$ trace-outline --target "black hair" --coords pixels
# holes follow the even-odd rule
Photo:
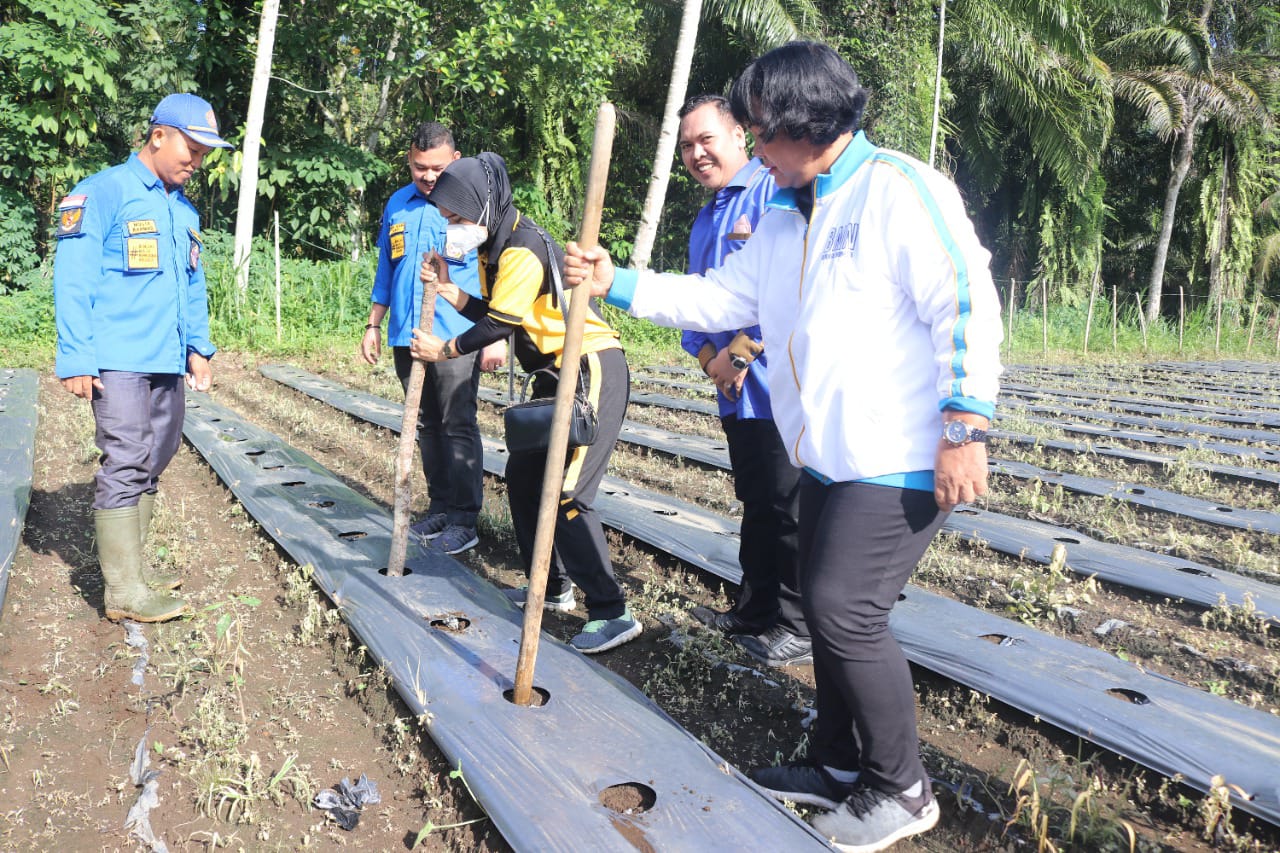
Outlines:
[[[769,142],[780,132],[794,140],[804,140],[816,145],[829,145],[842,134],[859,128],[868,96],[852,67],[830,47],[821,43],[796,41],[786,44],[759,57],[747,66],[732,87],[729,98],[734,118],[745,127],[758,129],[757,138]]]
[[[426,122],[418,125],[415,129],[411,139],[411,147],[419,151],[425,151],[446,145],[452,150],[456,150],[455,138],[449,128],[438,122]]]
[[[698,94],[687,99],[678,111],[678,118],[682,119],[695,110],[707,104],[714,104],[718,112],[726,119],[733,120],[733,114],[728,99],[722,95],[714,94]]]

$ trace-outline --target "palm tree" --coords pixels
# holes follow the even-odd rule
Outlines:
[[[683,0],[683,8],[672,75],[660,130],[653,170],[631,259],[633,266],[638,269],[647,268],[650,259],[666,194],[679,124],[678,111],[686,97],[687,85],[695,51],[698,26],[703,8],[703,0]],[[777,0],[707,0],[705,8],[708,13],[718,15],[723,22],[747,41],[765,50],[795,39],[816,26],[820,16],[811,0],[792,0],[788,4]]]
[[[1258,93],[1239,72],[1245,70],[1238,61],[1216,48],[1208,26],[1216,0],[1204,0],[1196,16],[1175,18],[1158,26],[1125,34],[1105,45],[1100,53],[1112,61],[1116,95],[1138,106],[1146,116],[1150,129],[1161,139],[1172,144],[1169,175],[1165,188],[1160,223],[1148,284],[1146,311],[1148,322],[1154,322],[1160,313],[1165,271],[1173,234],[1178,198],[1194,160],[1199,133],[1210,120],[1229,132],[1238,132],[1253,123],[1266,123],[1269,116]]]

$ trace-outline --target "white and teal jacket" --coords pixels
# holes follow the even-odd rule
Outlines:
[[[990,255],[980,244],[953,182],[913,158],[874,146],[859,132],[826,174],[819,175],[812,185],[814,204],[810,220],[798,209],[794,189],[775,194],[752,239],[717,268],[695,277],[618,269],[607,301],[663,325],[711,332],[760,324],[769,357],[767,378],[776,422],[794,464],[832,481],[868,480],[930,490],[944,408],[993,416],[998,387],[1001,328],[998,298],[988,268]]]

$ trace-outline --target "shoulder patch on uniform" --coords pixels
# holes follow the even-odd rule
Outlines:
[[[67,195],[58,203],[58,226],[55,234],[55,238],[60,238],[78,235],[81,231],[84,209],[87,203],[87,195]]]
[[[189,259],[189,270],[193,272],[198,268],[203,245],[203,241],[198,232],[194,229],[189,228],[188,231],[190,238]]]

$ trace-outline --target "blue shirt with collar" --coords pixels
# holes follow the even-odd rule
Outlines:
[[[757,224],[776,188],[768,169],[758,158],[753,158],[741,168],[699,212],[690,231],[688,273],[698,274],[720,266],[728,255],[742,247]],[[761,353],[748,368],[738,400],[731,400],[717,389],[717,400],[721,417],[733,415],[740,419],[770,419],[772,415],[766,379],[767,353]],[[730,344],[738,330],[711,333],[683,331],[681,346],[696,357],[706,343],[711,343],[718,352]],[[761,339],[761,330],[758,325],[743,330],[758,343]],[[745,231],[737,230],[744,220],[750,227]]]
[[[54,297],[57,332],[56,373],[59,378],[99,374],[103,370],[172,374],[185,374],[189,351],[210,357],[217,351],[209,339],[209,321],[198,212],[179,188],[169,191],[135,153],[125,162],[84,179],[59,203],[54,270]]]
[[[424,252],[436,251],[444,256],[447,221],[420,192],[415,184],[411,183],[394,192],[385,206],[378,238],[379,257],[371,298],[371,302],[388,306],[387,345],[408,347],[412,341],[412,329],[418,325],[422,294],[419,272]],[[441,297],[437,297],[432,334],[447,341],[468,330],[473,325]],[[460,262],[449,260],[449,274],[452,281],[471,296],[480,297],[477,255],[473,250]]]

